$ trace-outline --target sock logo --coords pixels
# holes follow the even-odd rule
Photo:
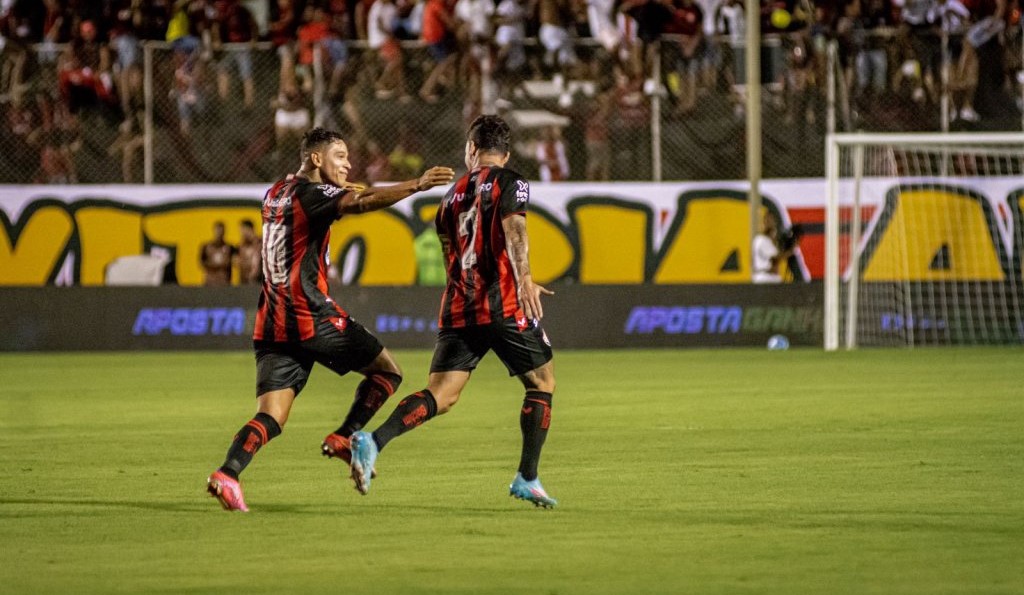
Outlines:
[[[403,425],[409,428],[417,427],[423,423],[427,415],[427,409],[426,405],[421,405],[402,418]]]
[[[254,432],[248,436],[244,445],[243,446],[243,450],[248,453],[253,453],[261,447],[261,442],[259,434]]]
[[[551,418],[551,408],[545,405],[541,424],[541,428],[545,430],[549,429]]]

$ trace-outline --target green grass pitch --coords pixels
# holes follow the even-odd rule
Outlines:
[[[757,350],[557,352],[558,386],[540,477],[561,506],[554,510],[536,509],[506,495],[518,459],[521,389],[491,355],[477,371],[456,410],[393,442],[378,460],[379,475],[366,498],[357,494],[338,463],[319,456],[320,440],[346,409],[357,380],[316,369],[282,436],[266,447],[243,476],[250,515],[225,513],[204,491],[206,475],[220,463],[233,433],[252,415],[254,363],[249,353],[0,355],[0,592],[7,593],[665,593],[1024,593],[1024,353],[1019,349],[870,350],[835,354],[797,349],[785,352]],[[422,387],[430,353],[397,352],[406,374],[402,395]],[[375,428],[398,399],[370,424]]]

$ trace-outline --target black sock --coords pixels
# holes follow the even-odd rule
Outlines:
[[[437,407],[434,397],[429,390],[425,389],[407,396],[403,399],[390,416],[373,434],[374,439],[379,449],[383,449],[388,442],[402,434],[419,426],[436,415]]]
[[[527,390],[520,416],[520,423],[523,439],[522,451],[519,472],[527,482],[537,478],[540,454],[550,425],[552,394],[535,390]]]
[[[386,401],[397,390],[403,378],[399,375],[385,372],[379,372],[367,376],[357,387],[354,401],[343,423],[334,433],[347,438],[364,427]]]
[[[268,414],[260,412],[236,433],[230,447],[225,461],[219,470],[232,477],[237,479],[240,473],[247,467],[258,450],[272,439],[281,434],[281,428],[275,419]]]

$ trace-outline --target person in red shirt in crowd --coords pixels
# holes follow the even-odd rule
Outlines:
[[[281,65],[279,88],[285,88],[295,80],[293,46],[298,24],[296,20],[295,7],[292,0],[277,0],[272,6],[273,19],[268,26],[268,38],[276,49]]]
[[[77,34],[65,51],[63,65],[58,76],[61,96],[72,113],[77,113],[82,107],[110,102],[113,98],[113,80],[111,72],[111,59],[109,47],[99,42],[97,29],[93,22],[87,20],[80,23]]]
[[[313,89],[314,76],[313,72],[314,48],[318,46],[323,47],[325,42],[333,37],[331,26],[326,10],[320,6],[308,5],[303,13],[303,24],[299,26],[297,33],[297,55],[295,73],[304,92],[311,93]]]
[[[224,43],[239,44],[226,51],[218,66],[218,93],[222,101],[228,98],[230,87],[229,70],[232,61],[236,64],[243,87],[244,106],[251,109],[255,101],[255,86],[253,78],[253,65],[252,50],[259,34],[256,22],[249,10],[237,0],[219,0],[214,4],[217,11],[217,22],[212,31],[214,50],[221,50]]]
[[[454,43],[454,33],[457,25],[453,15],[454,2],[450,0],[427,0],[424,6],[421,39],[427,46],[428,51],[435,64],[420,90],[419,95],[429,103],[436,103],[439,99],[437,92],[439,86],[449,84],[454,75],[454,69],[457,59]]]

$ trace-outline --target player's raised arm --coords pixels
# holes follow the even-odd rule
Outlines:
[[[518,295],[521,308],[528,319],[535,319],[539,320],[543,318],[543,309],[541,304],[540,295],[553,295],[553,292],[533,282],[528,256],[529,248],[525,217],[521,215],[512,215],[504,218],[502,224],[506,239],[506,246],[518,286]]]
[[[435,187],[450,184],[454,177],[454,172],[451,168],[438,166],[428,169],[419,178],[388,186],[374,186],[360,190],[345,193],[338,202],[338,209],[339,215],[343,214],[362,213],[386,208],[415,193]]]

